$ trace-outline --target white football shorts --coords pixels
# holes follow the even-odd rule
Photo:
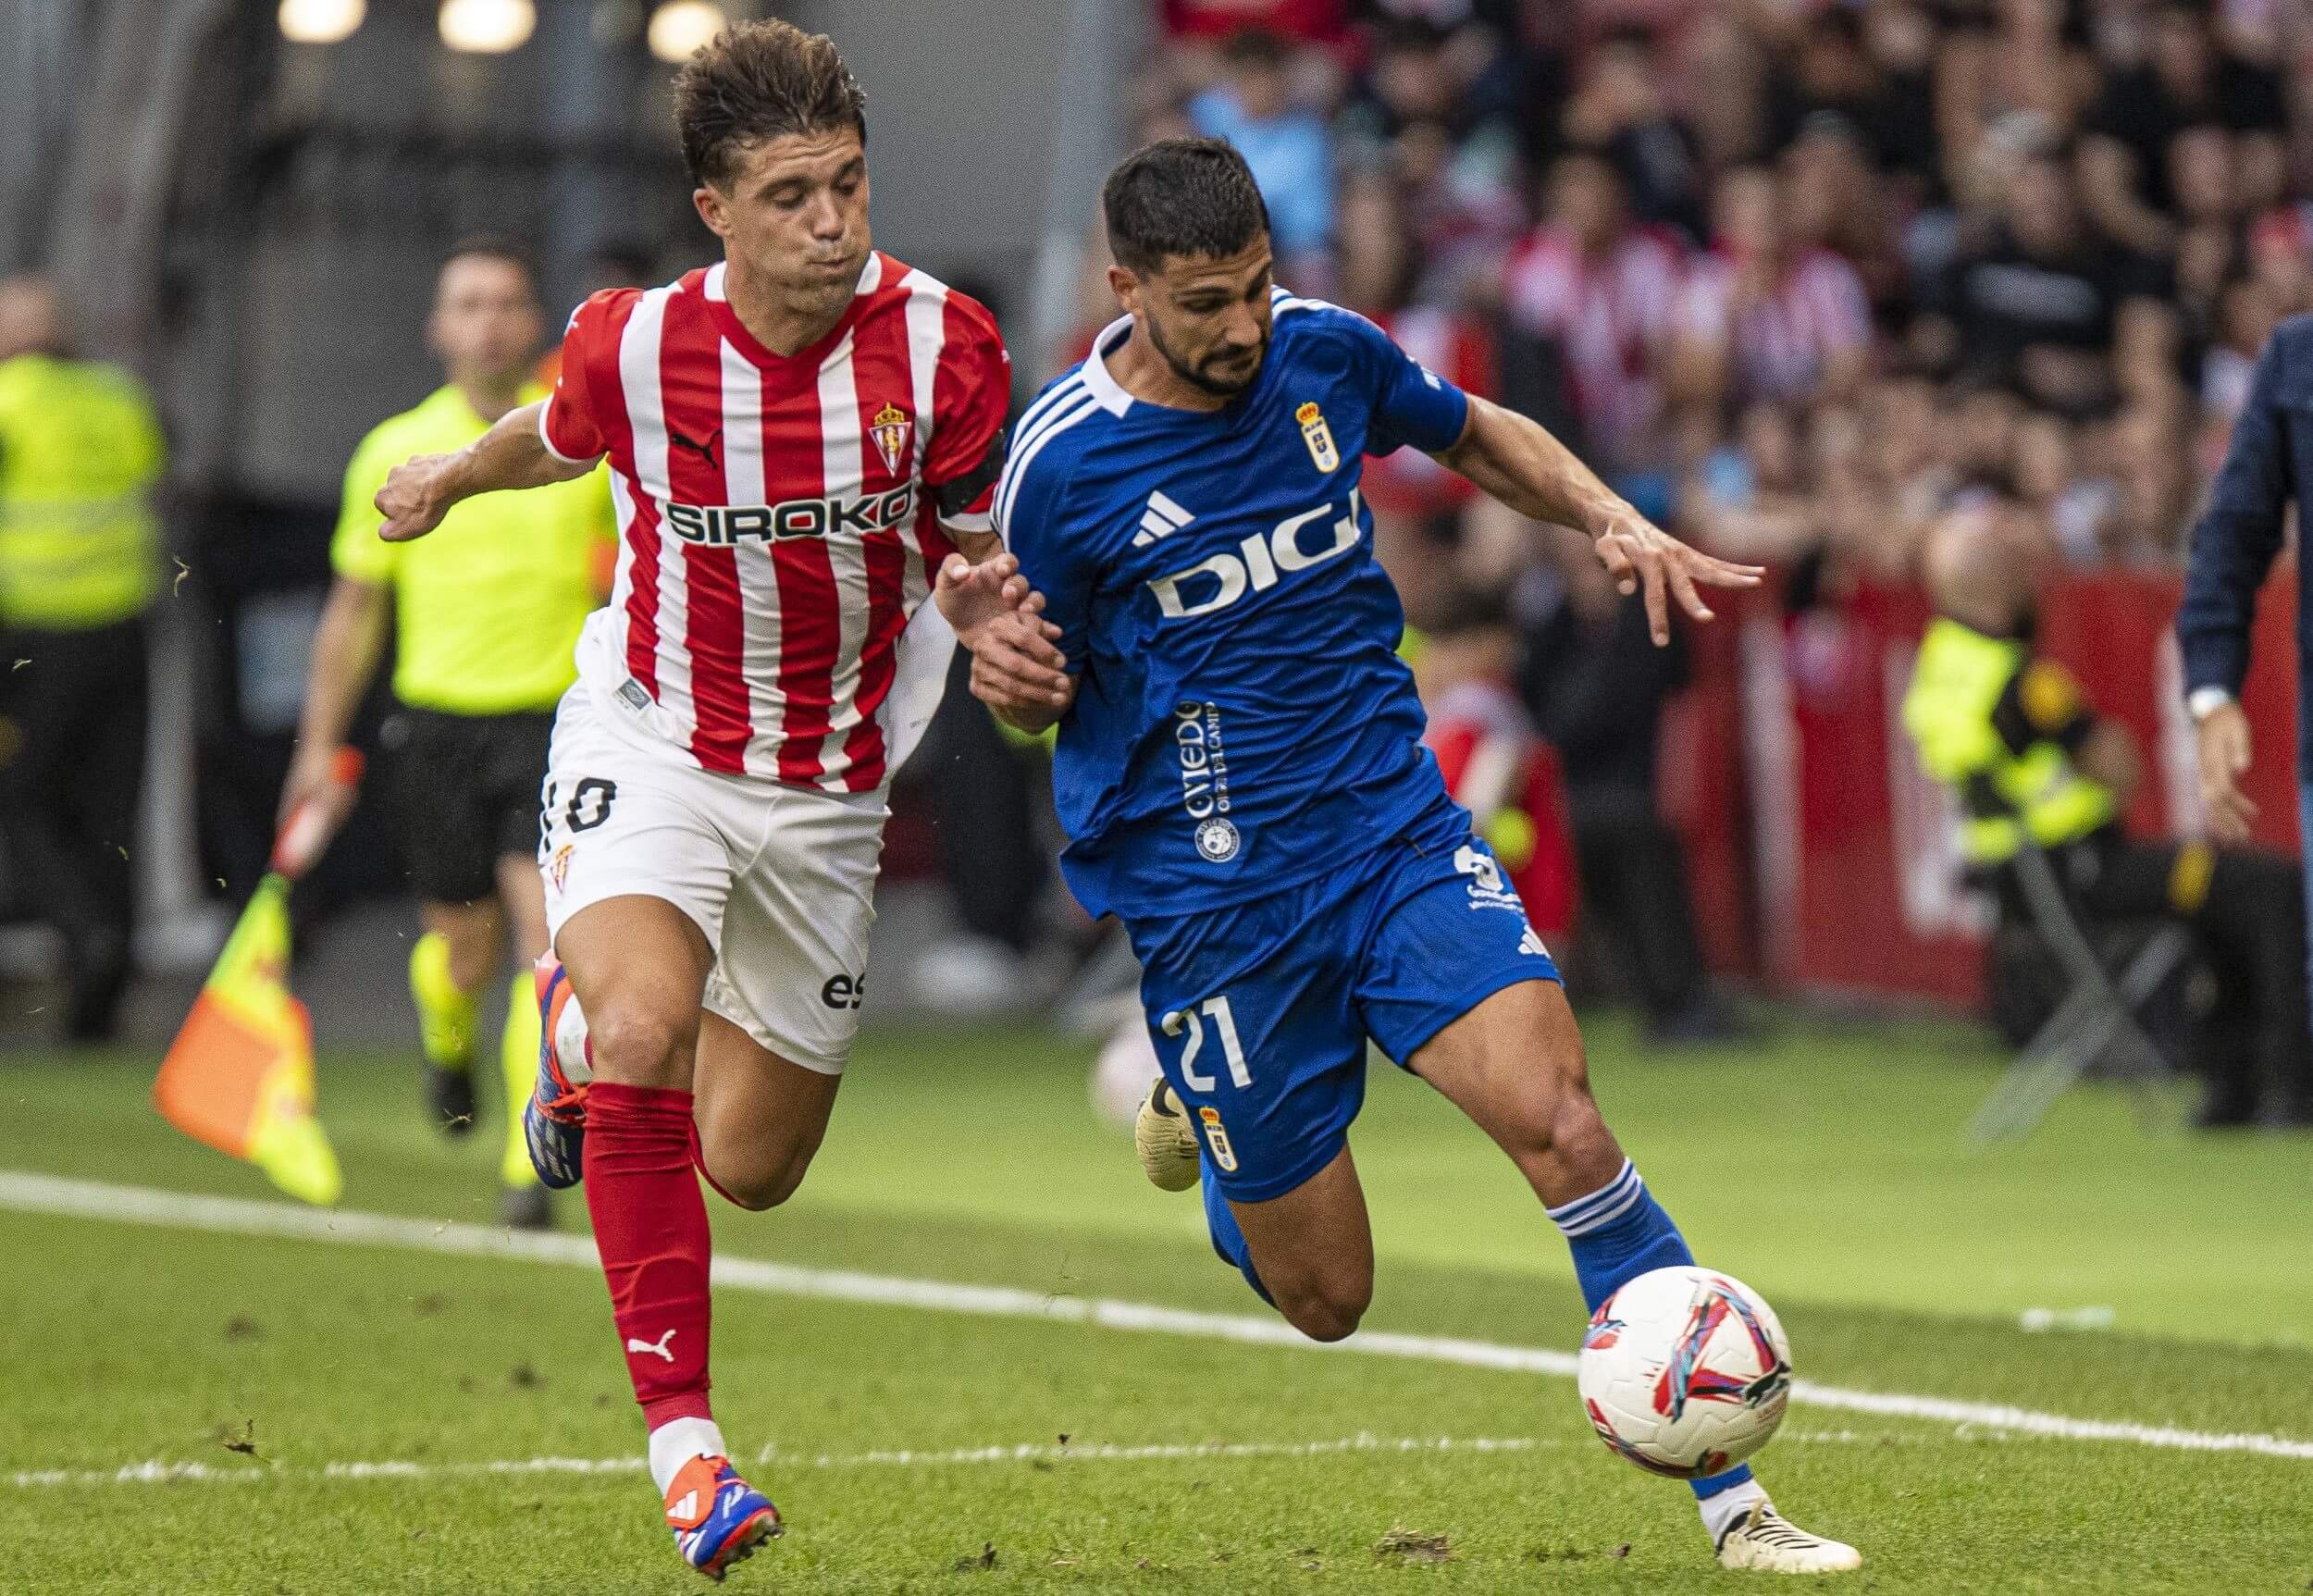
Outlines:
[[[566,691],[557,712],[542,799],[539,857],[550,930],[554,935],[579,910],[608,898],[637,894],[671,903],[698,924],[716,955],[702,1003],[774,1054],[820,1073],[842,1073],[858,1028],[886,806],[883,791],[848,795],[790,786],[766,778],[709,773],[646,727],[612,724],[622,708],[595,701],[583,682]]]

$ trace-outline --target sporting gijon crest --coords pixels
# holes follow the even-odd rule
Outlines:
[[[912,418],[894,403],[886,402],[873,418],[871,435],[888,470],[896,473],[901,470],[900,461],[908,454],[912,434]]]

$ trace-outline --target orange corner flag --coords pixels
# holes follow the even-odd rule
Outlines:
[[[358,755],[341,749],[329,788],[292,814],[276,847],[272,865],[237,923],[161,1067],[153,1090],[156,1107],[179,1130],[229,1155],[254,1163],[283,1191],[311,1204],[333,1205],[342,1192],[341,1173],[333,1149],[315,1115],[315,1078],[310,1016],[286,985],[291,940],[290,884],[318,854],[350,806],[360,766]]]
[[[341,1176],[333,1150],[315,1114],[315,1084],[310,1021],[304,1007],[288,991],[284,980],[290,939],[287,880],[278,874],[266,876],[245,910],[163,1063],[154,1089],[161,1113],[180,1131],[233,1157],[254,1162],[282,1190],[309,1203],[328,1205],[341,1194]]]

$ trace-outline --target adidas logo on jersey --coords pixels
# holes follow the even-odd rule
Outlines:
[[[1141,524],[1142,529],[1132,541],[1134,548],[1146,547],[1183,528],[1195,518],[1194,513],[1180,505],[1160,490],[1151,492]]]

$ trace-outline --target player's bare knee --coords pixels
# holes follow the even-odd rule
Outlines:
[[[1372,1298],[1371,1270],[1343,1268],[1290,1281],[1271,1289],[1279,1309],[1295,1328],[1313,1340],[1329,1342],[1344,1339],[1356,1330]]]
[[[686,1077],[683,1066],[694,1038],[691,1028],[668,1011],[648,1003],[614,997],[598,1009],[589,1009],[587,1016],[592,1069],[596,1079],[630,1085],[651,1086],[677,1084]]]
[[[768,1160],[751,1163],[726,1180],[720,1170],[715,1171],[719,1187],[738,1206],[752,1211],[765,1211],[786,1203],[799,1188],[810,1164],[810,1155],[806,1154],[785,1161]]]
[[[1369,1300],[1370,1293],[1350,1298],[1321,1293],[1280,1300],[1280,1310],[1292,1324],[1304,1334],[1316,1342],[1330,1342],[1344,1340],[1357,1329]]]

